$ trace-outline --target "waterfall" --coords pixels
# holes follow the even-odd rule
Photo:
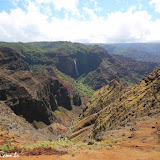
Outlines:
[[[76,60],[74,60],[75,68],[77,76],[78,78],[79,74],[77,67]]]

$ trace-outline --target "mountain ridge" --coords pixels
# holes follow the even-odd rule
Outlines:
[[[98,44],[102,47],[108,51],[113,54],[119,55],[123,55],[123,56],[127,57],[140,61],[146,62],[150,62],[157,63],[159,66],[160,62],[160,56],[155,54],[156,53],[152,53],[147,50],[143,50],[143,47],[138,48],[134,48],[137,46],[134,47],[134,43],[132,47],[132,44],[128,45],[126,43],[126,46],[122,44],[122,46],[119,44]]]
[[[21,43],[1,43],[0,45],[13,47],[14,49],[18,49],[22,56],[24,61],[28,63],[33,71],[44,72],[44,65],[48,74],[56,76],[60,79],[61,78],[69,80],[68,83],[71,84],[70,80],[71,81],[77,81],[79,85],[80,83],[83,84],[83,88],[87,88],[83,92],[85,93],[89,87],[96,90],[100,88],[109,83],[115,75],[123,81],[126,85],[133,85],[139,82],[140,79],[153,70],[157,65],[153,63],[146,63],[137,61],[121,56],[112,55],[110,54],[102,48],[96,45],[94,46],[87,46],[83,44],[78,43],[66,42],[34,42],[25,44]],[[76,66],[80,75],[78,77],[76,73],[74,60],[76,60]],[[87,95],[91,96],[91,89]],[[66,75],[71,77],[72,79],[67,78]],[[80,89],[75,86],[76,90]],[[35,44],[35,48],[33,47]]]
[[[102,88],[95,92],[93,96],[89,101],[85,110],[75,122],[72,127],[73,134],[68,136],[71,138],[77,140],[82,140],[92,137],[98,140],[104,134],[108,131],[117,129],[125,127],[129,123],[133,123],[139,118],[146,116],[152,117],[160,115],[160,87],[159,88],[160,80],[160,67],[153,71],[147,76],[138,84],[136,86],[127,88],[124,84],[120,82],[117,78],[113,80],[106,86]]]

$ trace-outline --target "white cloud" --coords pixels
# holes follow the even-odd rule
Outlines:
[[[136,6],[131,6],[128,10],[128,12],[134,12],[132,11],[136,10]]]
[[[93,19],[97,19],[98,18],[93,9],[87,8],[88,7],[83,7],[83,9],[87,14],[87,16],[88,14],[90,18]]]
[[[55,9],[60,10],[64,8],[65,9],[68,11],[71,11],[76,13],[77,11],[78,0],[53,0],[53,3],[55,7]]]
[[[120,12],[115,12],[108,15],[107,24],[108,24],[106,29],[110,31],[108,35],[108,37],[110,37],[112,41],[119,42],[125,42],[140,41],[144,41],[148,40],[148,36],[150,36],[150,30],[151,30],[150,26],[151,20],[151,16],[145,11],[139,11],[133,12],[133,7],[124,13]]]
[[[155,12],[156,12],[160,13],[160,0],[152,0],[148,3],[152,5],[153,3],[155,6]]]
[[[77,0],[36,0],[34,1],[38,4],[52,4],[54,5],[54,9],[60,11],[63,9],[65,9],[67,11],[71,12],[73,14],[78,15],[79,13],[77,6],[79,1]]]
[[[17,5],[19,3],[17,2],[23,1],[26,5],[27,8],[28,6],[31,7],[35,6],[40,9],[45,9],[43,8],[47,9],[47,13],[48,11],[50,15],[51,11],[51,10],[49,6],[52,4],[55,10],[60,11],[63,9],[66,11],[67,11],[74,15],[80,16],[79,11],[77,5],[78,7],[79,0],[13,0],[13,3]],[[45,8],[44,6],[45,4]]]
[[[145,11],[136,11],[136,7],[132,7],[125,12],[120,11],[111,13],[104,17],[99,17],[96,15],[96,11],[86,7],[83,7],[83,16],[90,15],[90,20],[86,19],[82,20],[78,20],[75,18],[69,16],[67,11],[64,19],[55,18],[54,15],[52,18],[50,17],[39,9],[40,6],[28,0],[27,11],[23,11],[22,9],[18,8],[13,10],[9,13],[4,12],[4,11],[0,13],[0,31],[1,35],[0,37],[0,41],[20,41],[24,42],[31,41],[63,41],[90,42],[98,43],[115,42],[132,42],[149,41],[153,41],[160,40],[160,19],[152,22],[152,17]]]
[[[40,29],[40,26],[46,23],[47,16],[44,15],[38,12],[29,12],[26,14],[22,9],[18,8],[10,11],[12,12],[9,14],[5,12],[0,13],[0,24],[1,40],[4,41],[26,41],[39,40],[43,37],[44,39],[43,32],[42,33]]]
[[[27,8],[28,12],[40,12],[40,7],[38,6],[33,2],[29,1],[27,5],[26,6],[26,10]]]
[[[13,5],[16,6],[17,6],[17,5],[20,0],[12,0]]]
[[[138,9],[141,10],[143,6],[140,2],[138,5]]]
[[[94,11],[99,12],[103,11],[102,10],[102,8],[98,6],[98,2],[95,0],[90,0],[90,2],[94,4]]]

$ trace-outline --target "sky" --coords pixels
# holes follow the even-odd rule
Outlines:
[[[0,41],[11,42],[22,42],[45,41],[67,41],[85,43],[118,43],[151,42],[160,42],[160,0],[0,0]]]

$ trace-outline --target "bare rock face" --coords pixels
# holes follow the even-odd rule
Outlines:
[[[27,65],[21,58],[19,54],[15,51],[11,49],[7,48],[0,48],[0,102],[0,107],[2,107],[1,104],[5,105],[5,108],[9,107],[14,114],[18,116],[22,117],[27,121],[24,123],[33,124],[36,128],[36,129],[45,127],[53,123],[60,123],[62,122],[60,118],[53,112],[61,106],[63,108],[69,111],[72,110],[70,94],[66,88],[55,78],[48,77],[47,75],[39,73],[33,73],[27,70],[29,69]],[[1,114],[5,112],[5,110],[0,113]]]
[[[75,106],[80,106],[82,104],[80,96],[78,94],[74,94],[73,97],[73,102]]]
[[[1,100],[5,100],[7,105],[10,106],[13,111],[18,115],[22,115],[27,121],[31,123],[35,120],[37,121],[41,121],[47,124],[48,125],[52,123],[52,122],[56,120],[54,115],[52,112],[56,110],[59,106],[61,106],[70,110],[72,109],[71,106],[70,97],[68,92],[67,89],[60,84],[58,80],[54,80],[41,74],[34,74],[27,71],[21,71],[10,75],[6,78],[1,75],[0,80],[1,84],[1,88],[0,93]]]
[[[51,51],[53,52],[47,52],[45,55],[47,59],[48,62],[50,63],[54,63],[58,70],[72,77],[76,77],[77,76],[76,73],[74,61],[65,53],[61,52],[55,52]]]

